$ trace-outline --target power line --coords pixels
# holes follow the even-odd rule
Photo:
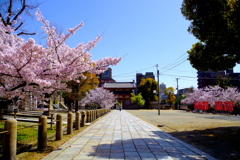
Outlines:
[[[176,59],[174,61],[163,67],[159,67],[166,70],[164,70],[159,73],[163,73],[173,69],[174,68],[175,68],[180,65],[186,61],[187,61],[187,55],[186,57],[182,57],[187,53],[185,53],[183,54]],[[144,70],[150,69],[156,67],[156,65],[143,69],[139,70],[126,73],[120,74],[113,76],[114,77],[122,77],[122,75],[126,75],[134,73],[140,72]],[[182,72],[188,72],[186,71],[179,71]],[[172,66],[171,68],[166,68],[169,67]]]
[[[141,71],[139,70],[131,72],[130,72],[117,75],[113,76],[116,77],[120,76],[134,73],[139,72]],[[145,70],[150,69],[155,67],[155,65],[153,66],[148,68],[142,69],[140,70]]]
[[[183,54],[172,62],[167,65],[161,68],[166,68],[170,66],[175,64],[176,62],[174,61],[176,61],[186,54],[186,53]]]
[[[161,72],[162,73],[166,72],[173,69],[174,68],[175,68],[180,65],[186,61],[188,61],[186,60],[188,59],[184,60],[181,62],[180,62],[176,65],[171,68]]]
[[[177,77],[188,78],[199,78],[197,77],[183,76],[175,75],[161,74],[160,72],[160,75],[167,76]]]

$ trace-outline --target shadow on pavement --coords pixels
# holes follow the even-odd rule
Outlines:
[[[223,160],[239,160],[240,158],[240,134],[239,136],[240,131],[240,127],[220,127],[218,128],[209,129],[203,130],[199,130],[180,132],[174,132],[168,133],[171,135],[185,142],[190,144],[208,154],[218,159]]]
[[[92,151],[87,155],[90,157],[94,156],[95,159],[109,159],[107,158],[113,159],[146,160],[167,159],[165,160],[180,159],[189,159],[187,158],[196,159],[205,159],[199,154],[203,152],[195,153],[191,146],[184,146],[185,143],[180,143],[177,141],[173,140],[171,136],[164,133],[160,131],[153,131],[151,137],[153,138],[135,138],[131,139],[131,138],[123,140],[117,140],[111,144],[106,142],[97,146],[92,146]],[[83,148],[82,152],[89,151],[86,147],[86,150]],[[96,140],[99,137],[95,137]]]

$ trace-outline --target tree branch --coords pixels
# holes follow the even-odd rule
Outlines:
[[[1,13],[0,14],[0,18],[4,25],[5,27],[7,24],[3,17]]]
[[[26,86],[27,83],[26,82],[22,82],[24,83],[20,84],[17,86],[9,90],[12,91],[19,89],[18,88]]]
[[[35,35],[37,33],[31,33],[21,32],[17,34],[18,36],[21,35]]]
[[[26,7],[26,0],[23,0],[22,8],[21,9],[16,15],[13,19],[12,21],[18,20],[16,19],[22,14]],[[9,0],[11,1],[13,0]]]
[[[13,30],[15,31],[19,29],[23,24],[23,22],[22,22]]]
[[[11,25],[10,18],[12,14],[12,0],[9,1],[8,11],[7,18],[7,22],[6,23],[10,25]]]

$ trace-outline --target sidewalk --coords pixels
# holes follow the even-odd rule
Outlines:
[[[119,159],[136,160],[154,160],[158,159],[163,160],[189,160],[198,159],[216,160],[216,159],[197,149],[177,139],[155,127],[140,119],[125,111],[113,110],[95,123],[88,127],[82,132],[75,136],[56,150],[50,153],[50,154],[43,158],[43,160],[84,160],[91,159],[95,160],[110,159],[114,159],[121,160]]]

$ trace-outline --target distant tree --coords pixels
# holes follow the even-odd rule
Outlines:
[[[67,104],[70,108],[72,105],[72,103],[75,104],[75,111],[79,110],[78,109],[78,101],[79,101],[85,97],[88,91],[92,90],[90,89],[94,89],[98,86],[99,82],[98,78],[97,78],[96,74],[94,74],[86,72],[87,73],[83,73],[83,76],[85,77],[79,77],[79,83],[78,83],[75,81],[71,81],[67,83],[69,88],[71,89],[71,92],[67,92],[66,95],[65,100],[66,100],[68,104]]]
[[[229,83],[230,79],[227,77],[218,76],[217,78],[216,85],[220,86],[222,88],[226,89],[226,88],[231,86]]]
[[[237,88],[233,87],[229,87],[225,89],[218,86],[208,86],[204,88],[202,88],[197,90],[192,93],[187,94],[185,98],[182,101],[183,103],[192,104],[195,102],[201,102],[205,101],[209,103],[212,106],[214,106],[216,101],[220,101],[224,102],[231,101],[235,103],[235,104],[239,104],[240,102],[240,94]]]
[[[240,4],[238,0],[183,0],[181,11],[184,16],[187,20],[191,21],[191,25],[188,27],[188,31],[196,37],[200,41],[195,44],[193,44],[192,48],[188,51],[190,63],[195,69],[203,71],[210,69],[214,71],[225,70],[233,67],[240,62],[240,28]]]
[[[132,95],[131,99],[132,103],[138,106],[142,106],[146,103],[145,102],[140,92],[138,95],[136,95],[133,93],[131,93],[131,97]]]
[[[81,105],[85,105],[93,103],[98,105],[99,107],[104,108],[110,108],[114,106],[117,102],[116,103],[116,99],[113,93],[108,90],[101,88],[95,88],[97,89],[93,89],[88,93],[87,94],[85,98],[84,98],[80,101]]]
[[[194,87],[188,87],[190,88],[185,88],[186,90],[182,95],[181,93],[177,99],[176,98],[176,103],[181,104],[183,99],[187,98],[186,97],[186,95],[187,95],[194,92]]]
[[[171,105],[175,103],[176,97],[174,95],[174,88],[173,87],[169,87],[165,89],[164,92],[168,97],[166,100],[166,102],[170,104],[170,108],[171,106]]]
[[[158,89],[158,85],[157,81],[153,80],[155,79],[149,78],[144,78],[146,79],[142,79],[138,88],[139,94],[140,92],[142,96],[145,101],[146,108],[150,106],[150,102],[153,101],[157,101],[158,99],[158,98],[156,94]],[[156,91],[156,93],[153,92]]]
[[[26,21],[25,21],[27,17],[31,17],[32,15],[32,13],[31,12],[37,8],[40,4],[38,3],[33,3],[33,1],[21,0],[1,0],[0,5],[0,20],[6,27],[8,26],[15,31],[17,35],[35,35],[35,33],[33,32],[31,32],[25,29],[26,27]]]

